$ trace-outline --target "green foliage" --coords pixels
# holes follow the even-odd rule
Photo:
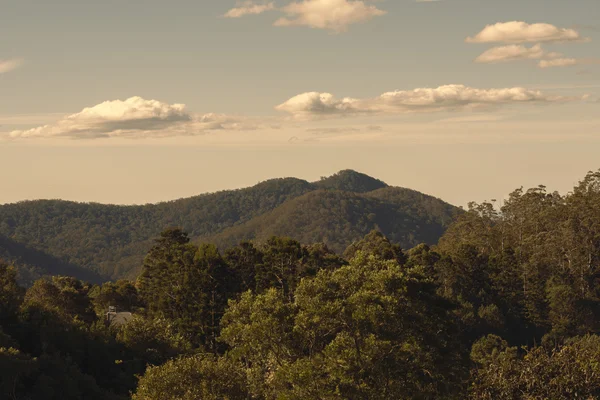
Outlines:
[[[364,176],[346,171],[315,184],[287,180],[265,183],[247,205],[238,194],[222,193],[210,198],[228,203],[206,209],[208,217],[227,223],[206,229],[226,241],[235,238],[252,238],[222,252],[213,244],[198,243],[198,229],[189,235],[179,228],[166,229],[152,245],[141,228],[139,239],[149,249],[136,283],[124,280],[93,285],[65,275],[34,281],[26,292],[16,284],[23,276],[23,262],[16,269],[0,264],[0,399],[115,399],[131,396],[135,399],[464,399],[600,399],[600,173],[591,173],[567,196],[546,192],[545,187],[514,191],[500,209],[493,203],[474,204],[451,225],[436,247],[423,243],[405,251],[401,248],[443,231],[453,210],[442,202],[405,189],[390,188]],[[123,326],[107,326],[103,319],[109,305],[136,315]],[[101,258],[109,255],[91,233],[85,245],[97,246]],[[299,233],[300,241],[266,233],[287,231]],[[277,190],[287,184],[297,194],[285,197]],[[5,219],[0,229],[17,229],[12,219]],[[54,216],[69,226],[69,217],[56,210]],[[246,217],[229,212],[237,206],[244,208]],[[329,249],[338,251],[350,243],[343,259]],[[258,200],[263,215],[250,215]],[[122,237],[121,245],[126,247],[132,242]],[[124,263],[133,262],[137,248]],[[31,269],[43,274],[53,268]],[[262,203],[265,193],[275,194]]]
[[[548,193],[543,186],[528,190],[515,190],[499,211],[491,203],[475,204],[453,224],[439,242],[438,251],[446,255],[446,260],[438,266],[441,289],[445,296],[462,303],[467,315],[470,308],[479,316],[468,323],[478,337],[489,327],[482,325],[503,326],[495,331],[511,337],[509,341],[523,345],[542,340],[560,344],[567,337],[589,333],[600,333],[600,233],[600,173],[590,173],[572,192],[563,197],[557,193]]]
[[[177,226],[188,233],[193,242],[211,242],[224,248],[233,246],[244,240],[256,240],[263,242],[274,235],[292,237],[304,244],[322,242],[338,253],[373,229],[378,229],[406,248],[422,242],[435,243],[459,210],[435,198],[406,189],[389,187],[380,181],[352,171],[343,171],[330,178],[314,183],[292,178],[271,180],[246,189],[204,195],[154,205],[132,206],[118,206],[50,200],[20,202],[15,204],[0,205],[0,257],[15,263],[18,268],[20,282],[27,285],[42,277],[54,275],[66,275],[97,283],[110,279],[136,279],[145,255],[153,246],[152,239],[165,229]]]
[[[161,366],[149,368],[144,376],[140,379],[137,391],[133,396],[132,400],[199,400],[244,400],[249,399],[247,389],[245,373],[239,364],[234,363],[223,357],[219,358],[209,355],[197,355],[195,356],[182,358],[170,361]]]
[[[76,278],[56,276],[50,281],[42,280],[36,281],[32,287],[27,290],[22,307],[22,313],[30,316],[44,313],[53,315],[53,317],[64,321],[72,321],[93,322],[96,318],[91,302],[88,295],[91,286],[75,279]]]
[[[31,286],[35,280],[43,278],[48,278],[54,275],[72,276],[78,279],[99,283],[104,279],[101,276],[94,272],[67,262],[44,252],[25,245],[0,234],[0,260],[3,259],[16,267],[18,280],[21,285],[27,286]]]
[[[81,399],[100,400],[116,400],[121,399],[109,391],[102,390],[91,376],[83,374],[78,368],[67,360],[45,355],[38,358],[32,358],[15,349],[0,348],[0,397],[8,399],[63,400],[77,400]]]
[[[398,244],[393,243],[379,231],[374,230],[367,235],[361,240],[351,244],[344,252],[344,257],[349,260],[355,257],[358,252],[375,255],[384,260],[395,260],[402,266],[406,261],[406,257]]]
[[[384,261],[374,256],[367,257],[359,253],[349,265],[333,270],[321,270],[314,279],[302,279],[291,303],[282,290],[271,289],[260,295],[245,293],[238,302],[233,302],[224,317],[221,339],[231,347],[230,356],[246,363],[251,387],[256,395],[272,398],[307,399],[336,398],[405,399],[422,397],[452,398],[460,385],[460,376],[465,373],[460,366],[460,345],[453,340],[455,329],[449,306],[435,294],[435,287],[419,270],[405,271],[394,261]]]
[[[250,289],[256,290],[256,280],[257,266],[262,265],[262,252],[257,249],[253,243],[245,241],[234,247],[227,249],[224,256],[225,261],[235,276],[234,282],[237,284],[236,291],[240,292],[244,292]]]
[[[215,350],[219,321],[227,302],[227,297],[231,292],[229,280],[232,276],[228,267],[215,246],[211,245],[202,245],[198,247],[190,244],[187,235],[178,229],[171,229],[162,233],[155,246],[151,250],[145,260],[143,270],[137,284],[140,296],[146,304],[150,316],[156,316],[174,321],[180,331],[185,333],[197,345],[207,344],[210,349]]]
[[[263,256],[263,262],[256,275],[257,285],[257,291],[261,291],[273,287],[280,289],[287,296],[291,296],[302,276],[302,261],[304,254],[303,248],[299,242],[288,238],[271,237],[262,248]]]
[[[362,174],[352,170],[343,170],[329,177],[324,177],[319,181],[314,183],[316,187],[323,189],[336,190],[360,193],[370,192],[375,190],[388,187],[388,185],[381,181],[364,174]]]
[[[216,243],[222,247],[228,247],[242,241],[251,240],[261,244],[273,236],[292,237],[302,243],[323,242],[332,250],[340,254],[351,244],[374,230],[380,231],[406,249],[422,243],[435,244],[459,210],[438,199],[423,195],[419,197],[394,195],[387,196],[387,191],[408,191],[407,189],[387,188],[373,192],[363,193],[323,190],[312,191],[306,194],[290,200],[268,213],[242,224],[234,226],[216,234],[204,237],[204,240]],[[440,210],[441,216],[429,214],[430,203]]]
[[[0,347],[0,398],[17,398],[17,395],[21,393],[25,390],[22,380],[24,376],[32,373],[35,369],[35,361],[26,355],[21,354],[17,349],[13,348]]]
[[[103,326],[97,321],[89,295],[90,286],[72,278],[62,277],[55,277],[52,282],[43,280],[37,281],[27,291],[21,304],[18,319],[5,327],[14,340],[13,346],[25,357],[31,358],[35,367],[30,374],[19,378],[24,388],[19,398],[52,399],[78,399],[83,398],[112,399],[112,393],[126,393],[132,389],[134,383],[133,374],[144,371],[139,369],[133,371],[116,364],[115,360],[123,358],[124,347],[118,345]],[[63,391],[59,390],[62,385],[69,387]]]
[[[24,292],[17,284],[15,269],[5,264],[0,261],[0,324],[15,317],[23,296]]]
[[[293,330],[295,309],[294,305],[287,302],[282,292],[273,288],[260,295],[255,295],[250,292],[244,293],[239,301],[231,302],[229,307],[222,320],[222,329],[220,340],[226,343],[231,349],[229,354],[232,358],[244,363],[250,380],[249,384],[252,392],[258,395],[264,395],[271,391],[268,382],[269,378],[279,366],[283,365],[294,359],[297,352]]]
[[[152,205],[136,206],[118,206],[50,200],[28,201],[0,206],[0,234],[13,241],[61,260],[67,264],[95,272],[106,278],[135,278],[144,256],[152,246],[152,239],[167,227],[180,226],[194,238],[219,232],[226,228],[249,220],[270,211],[286,201],[314,189],[309,182],[291,178],[267,181],[247,189],[221,192]],[[55,270],[53,266],[33,258],[27,264],[40,270],[41,275],[62,273],[62,269]]]
[[[141,361],[143,364],[160,365],[166,361],[191,351],[191,343],[179,332],[171,321],[163,318],[146,318],[142,316],[136,315],[133,319],[123,326],[117,329],[116,340],[121,343],[133,352],[133,356],[137,361]]]
[[[561,400],[582,399],[600,399],[600,337],[594,335],[570,339],[565,345],[560,348],[549,351],[541,347],[537,347],[529,351],[520,358],[513,347],[500,352],[496,352],[476,374],[472,388],[470,398],[480,400],[545,399]]]
[[[142,307],[142,302],[138,294],[137,289],[132,281],[124,280],[119,280],[116,282],[107,282],[101,285],[96,286],[91,289],[89,295],[92,301],[96,313],[99,317],[105,315],[110,306],[115,307],[117,311],[131,312],[136,311]]]
[[[496,335],[491,334],[477,340],[473,345],[471,349],[470,357],[472,361],[480,366],[486,366],[496,361],[502,353],[506,352],[508,348],[508,343],[500,337]],[[511,347],[510,353],[514,353],[516,349]]]

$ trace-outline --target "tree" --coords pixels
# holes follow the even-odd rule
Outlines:
[[[24,290],[20,288],[17,282],[15,269],[5,264],[0,261],[0,326],[10,320],[15,318],[23,298]]]
[[[226,358],[216,358],[210,355],[201,354],[169,361],[163,365],[149,368],[139,381],[138,389],[131,399],[135,400],[220,400],[244,400],[249,399],[244,371],[240,366]]]
[[[88,295],[91,286],[70,277],[54,276],[51,281],[43,280],[36,281],[32,287],[27,290],[22,307],[22,311],[26,314],[34,314],[38,312],[52,313],[56,317],[67,323],[76,320],[82,322],[90,323],[94,322],[97,318]]]
[[[375,255],[384,260],[395,260],[402,266],[406,261],[406,257],[401,248],[400,245],[393,243],[378,230],[373,230],[361,240],[350,245],[344,252],[344,257],[348,260],[352,259],[358,252]]]
[[[23,378],[32,373],[35,369],[35,360],[28,356],[23,354],[18,350],[12,347],[8,348],[0,346],[0,397],[4,399],[17,399],[20,394],[25,390]]]
[[[142,361],[142,371],[146,364],[155,365],[159,365],[182,354],[187,353],[191,351],[191,344],[182,334],[178,333],[173,323],[163,318],[145,318],[136,314],[132,320],[118,329],[116,335],[116,340],[126,346],[129,350],[133,352],[134,360],[125,360],[123,361],[133,362]]]
[[[136,288],[133,282],[126,280],[119,280],[115,282],[107,282],[101,285],[96,286],[91,289],[89,296],[92,300],[95,311],[98,316],[104,316],[108,310],[109,306],[116,307],[117,311],[128,311],[133,312],[142,307],[143,305]]]
[[[197,246],[190,244],[187,235],[179,229],[166,230],[147,256],[142,274],[138,280],[137,287],[140,295],[147,305],[149,316],[173,320],[179,331],[186,334],[196,346],[206,345],[213,352],[217,351],[216,337],[218,336],[219,322],[228,299],[234,292],[233,274],[215,246],[210,244],[204,244]]]
[[[195,343],[200,344],[202,340],[204,322],[202,318],[205,311],[207,301],[207,294],[203,287],[206,282],[206,277],[202,270],[196,265],[195,259],[198,248],[190,244],[187,234],[178,229],[170,229],[161,233],[161,238],[156,241],[156,245],[152,248],[145,260],[142,273],[138,279],[136,286],[141,297],[147,306],[149,316],[169,319],[175,322],[179,329],[190,336],[196,336]]]
[[[260,294],[254,294],[249,291],[244,293],[238,301],[230,301],[229,306],[221,322],[222,327],[220,340],[230,347],[228,356],[244,364],[246,372],[249,377],[249,385],[251,392],[254,396],[268,396],[272,391],[269,381],[281,366],[288,364],[299,357],[298,343],[294,329],[295,306],[289,302],[281,290],[272,288]]]
[[[196,316],[202,321],[202,331],[209,349],[216,354],[217,350],[217,338],[219,330],[219,324],[229,298],[233,295],[235,288],[235,283],[231,280],[235,276],[225,261],[221,256],[216,246],[209,244],[203,244],[199,246],[194,259],[196,267],[199,271],[201,279],[196,287],[188,287],[190,291],[204,292],[205,303],[203,307],[202,313]]]
[[[384,261],[379,258],[358,253],[350,264],[334,270],[321,269],[313,279],[303,279],[296,289],[292,303],[281,290],[272,289],[260,295],[244,294],[239,302],[232,302],[222,321],[222,340],[230,346],[229,356],[246,364],[254,394],[274,398],[305,399],[344,398],[373,399],[452,398],[458,392],[465,371],[461,369],[460,344],[452,339],[457,332],[451,313],[451,305],[436,295],[434,282],[425,277],[421,268],[406,271],[394,260]]]
[[[600,337],[591,335],[568,340],[561,348],[550,350],[540,347],[531,348],[524,356],[519,356],[515,348],[507,348],[502,351],[497,351],[499,347],[494,347],[492,353],[486,358],[484,364],[475,372],[473,384],[470,391],[470,398],[476,400],[548,399],[559,400],[582,399],[598,399],[600,395]]]
[[[269,239],[262,248],[263,258],[263,262],[256,275],[257,283],[257,290],[260,292],[272,287],[275,287],[282,291],[290,299],[301,277],[301,265],[304,254],[301,244],[293,239],[273,236]]]
[[[235,275],[234,283],[235,281],[237,283],[236,292],[242,293],[248,290],[252,290],[256,291],[256,279],[257,267],[262,264],[263,255],[251,242],[245,241],[236,246],[226,250],[224,256],[225,261],[229,266]]]

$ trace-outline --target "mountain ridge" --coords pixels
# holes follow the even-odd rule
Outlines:
[[[344,170],[313,183],[297,178],[279,178],[263,181],[251,187],[222,191],[147,205],[117,205],[56,200],[36,200],[0,205],[0,234],[15,242],[57,258],[68,264],[91,271],[108,279],[135,277],[146,253],[162,230],[171,227],[179,227],[188,232],[193,240],[213,239],[229,245],[239,232],[247,232],[248,227],[257,226],[256,234],[244,233],[240,237],[256,236],[263,237],[274,234],[284,234],[302,241],[320,237],[338,251],[352,240],[366,233],[367,227],[376,229],[382,225],[384,233],[405,246],[413,244],[421,238],[427,242],[436,242],[458,209],[441,200],[409,189],[393,187],[379,180],[352,170]],[[278,225],[265,222],[274,219],[273,214],[282,222]],[[299,219],[312,220],[310,224],[296,224]],[[428,229],[430,236],[419,233],[424,227]],[[298,225],[298,230],[284,228]],[[342,204],[350,204],[350,208],[344,209]],[[405,221],[393,224],[385,221]],[[326,211],[326,219],[319,217]],[[225,238],[231,232],[231,239]]]

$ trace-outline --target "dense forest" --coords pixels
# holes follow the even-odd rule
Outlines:
[[[465,212],[456,212],[453,222],[445,220],[451,210],[418,193],[388,187],[375,181],[353,185],[321,181],[331,189],[294,182],[289,190],[307,192],[281,200],[282,214],[256,216],[217,232],[187,234],[185,226],[163,230],[153,241],[134,278],[94,284],[64,275],[39,279],[26,288],[18,284],[16,269],[4,262],[0,267],[0,399],[130,399],[135,400],[264,399],[409,399],[534,400],[600,399],[600,172],[590,172],[570,193],[563,195],[541,187],[515,190],[503,204],[473,202]],[[415,229],[407,246],[405,222],[392,220],[397,215],[449,226],[436,244],[415,243],[428,235]],[[312,236],[312,220],[303,213],[317,212],[328,225],[352,216],[362,209],[372,217],[372,226],[359,217]],[[104,323],[108,306],[133,313],[133,319],[122,325]],[[279,235],[287,223],[305,227],[299,241],[285,236],[268,236],[267,224]],[[340,251],[343,241],[376,224],[375,228]],[[346,239],[331,239],[332,246],[322,241],[339,228]],[[218,244],[240,239],[236,245],[219,247],[199,237],[213,237]],[[57,210],[45,219],[70,221]],[[397,229],[398,236],[386,235],[386,229]],[[31,263],[45,263],[43,253]],[[392,213],[385,204],[399,208]],[[5,224],[14,229],[16,220]]]
[[[435,244],[460,210],[438,199],[408,189],[391,187],[378,180],[351,170],[346,170],[313,183],[293,178],[269,180],[250,188],[204,195],[164,203],[139,206],[122,206],[78,203],[55,200],[28,201],[12,204],[0,205],[0,256],[14,264],[18,271],[18,281],[27,285],[37,278],[60,274],[67,268],[73,271],[69,275],[99,283],[123,278],[136,279],[145,255],[153,245],[153,239],[169,227],[181,227],[194,243],[209,242],[228,247],[247,239],[261,244],[272,235],[292,237],[304,243],[323,242],[335,251],[340,252],[375,228],[407,248],[423,243]],[[37,251],[39,256],[34,259],[23,257],[23,253],[5,245],[6,241]],[[54,262],[33,262],[43,256]]]

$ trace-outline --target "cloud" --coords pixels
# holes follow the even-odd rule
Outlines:
[[[551,58],[560,57],[560,54],[556,53],[547,53],[542,48],[540,44],[536,44],[535,46],[528,48],[522,45],[510,45],[491,48],[476,58],[475,62],[482,63],[497,63],[514,61],[519,60],[537,60],[545,58]]]
[[[539,67],[545,69],[545,68],[560,67],[573,66],[581,63],[581,61],[573,58],[556,58],[558,59],[548,60],[541,60],[538,64]]]
[[[336,136],[343,135],[347,135],[372,132],[379,132],[383,131],[383,127],[376,125],[369,125],[363,129],[359,128],[351,127],[340,127],[318,128],[314,128],[306,129],[306,132],[319,136],[330,136],[334,135]]]
[[[447,85],[436,88],[420,88],[409,91],[395,91],[385,93],[375,98],[365,99],[345,98],[339,99],[328,93],[310,92],[301,94],[293,97],[275,108],[279,111],[285,112],[298,119],[326,117],[388,114],[388,115],[418,112],[459,111],[484,107],[514,104],[537,103],[550,103],[567,101],[576,99],[560,96],[548,95],[540,91],[527,89],[522,87],[495,89],[482,89],[472,88],[462,85]]]
[[[547,52],[541,48],[541,44],[537,44],[531,48],[521,45],[510,45],[491,48],[475,59],[475,62],[482,63],[498,63],[522,60],[539,60],[537,66],[543,69],[557,67],[564,67],[585,64],[596,64],[600,63],[599,59],[581,58],[566,58],[563,54],[555,52]]]
[[[482,114],[480,115],[476,114],[472,115],[462,116],[458,117],[446,118],[436,121],[438,123],[474,123],[493,122],[502,121],[507,117],[500,115]]]
[[[11,59],[7,60],[0,60],[0,74],[6,73],[18,68],[23,64],[23,60],[21,59]]]
[[[561,56],[554,59],[545,60],[541,60],[537,65],[541,68],[564,67],[579,65],[600,65],[600,59],[596,58],[565,58]]]
[[[252,1],[244,1],[238,3],[238,6],[228,11],[224,16],[228,18],[240,18],[247,15],[256,15],[261,14],[265,12],[270,11],[275,9],[274,3],[269,3],[257,4]]]
[[[589,31],[600,32],[600,25],[574,25],[573,28],[576,29],[587,30]]]
[[[313,28],[329,30],[336,33],[340,33],[346,31],[349,25],[365,22],[375,17],[385,15],[386,11],[381,10],[373,5],[367,5],[364,1],[354,0],[304,0],[300,2],[293,2],[280,9],[288,16],[278,19],[273,25],[283,27],[296,26],[305,26]]]
[[[318,135],[335,135],[349,133],[357,133],[361,131],[360,129],[356,128],[346,128],[340,127],[338,128],[317,128],[307,129],[306,131],[313,134]]]
[[[544,23],[529,24],[521,21],[512,21],[510,22],[498,23],[486,26],[483,30],[473,37],[467,37],[466,43],[514,43],[516,44],[529,42],[538,43],[550,42],[553,43],[586,41],[590,39],[583,39],[579,33],[573,29],[559,28],[553,25]]]
[[[81,112],[64,117],[53,124],[44,125],[32,129],[12,131],[9,137],[16,138],[26,138],[61,137],[83,139],[88,139],[114,137],[156,137],[192,135],[196,135],[218,130],[248,130],[257,129],[257,125],[247,121],[222,114],[214,114],[194,115],[189,113],[184,104],[170,104],[154,100],[146,100],[140,97],[132,97],[123,101],[119,100],[107,101],[92,107],[84,108]]]

